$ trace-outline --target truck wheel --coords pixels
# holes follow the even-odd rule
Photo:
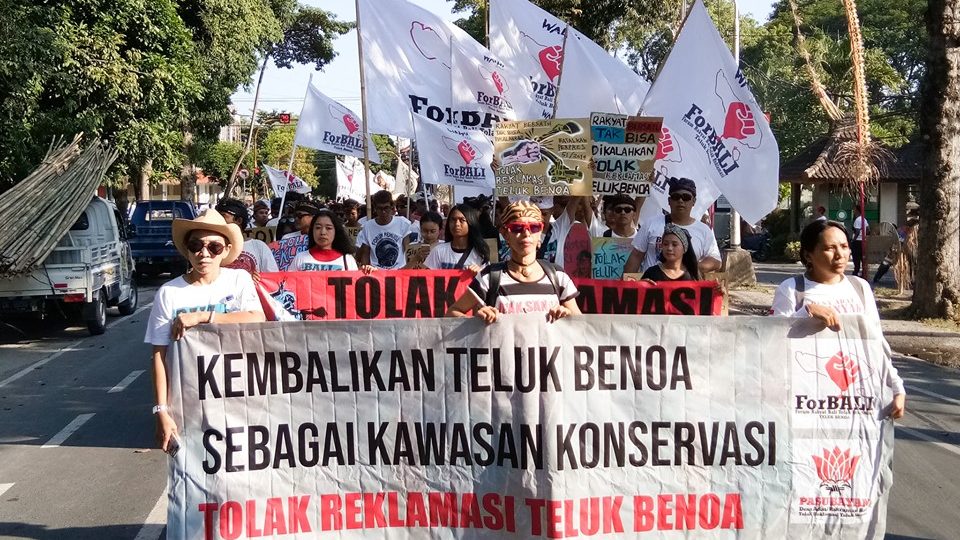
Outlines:
[[[84,311],[84,318],[91,335],[100,335],[104,333],[106,329],[106,300],[102,291],[100,291],[92,302],[86,304]]]
[[[131,279],[130,287],[131,287],[130,293],[127,299],[119,303],[117,307],[121,315],[129,315],[134,313],[138,305],[138,289],[136,279]]]

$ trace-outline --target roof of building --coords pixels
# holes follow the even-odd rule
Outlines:
[[[856,141],[856,127],[853,117],[845,117],[839,121],[829,134],[809,145],[796,156],[782,164],[780,170],[780,181],[787,183],[840,183],[853,181],[855,176],[851,166],[837,158],[843,144]],[[914,140],[900,148],[896,149],[881,145],[889,151],[875,159],[875,164],[880,173],[879,182],[919,183],[922,170],[922,149],[918,140]]]

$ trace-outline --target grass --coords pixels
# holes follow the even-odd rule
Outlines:
[[[939,329],[956,332],[960,332],[960,325],[954,320],[937,318],[938,319],[927,318],[929,319],[921,319],[919,322],[927,326]]]

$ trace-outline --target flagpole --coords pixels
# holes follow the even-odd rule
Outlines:
[[[485,45],[488,50],[490,47],[490,39],[489,35],[490,21],[490,4],[491,0],[486,0],[485,5]]]
[[[739,249],[741,242],[740,219],[740,214],[730,205],[729,246],[732,249]],[[733,0],[734,14],[734,49],[733,53],[736,67],[739,72],[740,67],[740,30],[738,5],[737,0]]]
[[[356,16],[356,25],[358,45],[358,53],[360,73],[361,111],[363,119],[363,137],[364,181],[366,197],[366,212],[368,220],[372,218],[371,195],[369,181],[368,181],[370,165],[369,158],[369,140],[367,107],[364,62],[361,33],[360,0],[355,0]]]
[[[295,135],[293,140],[293,144],[290,158],[287,170],[288,174],[293,175],[293,166],[297,147],[296,138],[296,127],[295,129]],[[308,80],[308,84],[305,91],[304,98],[304,103],[309,93],[310,86],[312,83],[312,73],[311,73]],[[302,113],[302,107],[301,109],[301,115]]]
[[[571,27],[569,23],[564,32],[561,47],[561,54],[559,70],[557,81],[552,114],[552,118],[556,118],[556,115],[558,107],[560,86],[563,76],[563,69],[566,58],[566,44]]]

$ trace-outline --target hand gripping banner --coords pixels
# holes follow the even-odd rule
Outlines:
[[[547,324],[542,317],[504,316],[491,326],[475,319],[309,322],[206,325],[188,330],[168,355],[172,413],[181,431],[181,450],[170,461],[168,539],[304,538],[553,538],[602,534],[607,538],[882,538],[885,529],[886,501],[891,482],[893,428],[884,415],[893,396],[883,383],[887,370],[881,334],[858,317],[843,317],[843,331],[810,333],[808,320],[754,317],[583,316]]]

